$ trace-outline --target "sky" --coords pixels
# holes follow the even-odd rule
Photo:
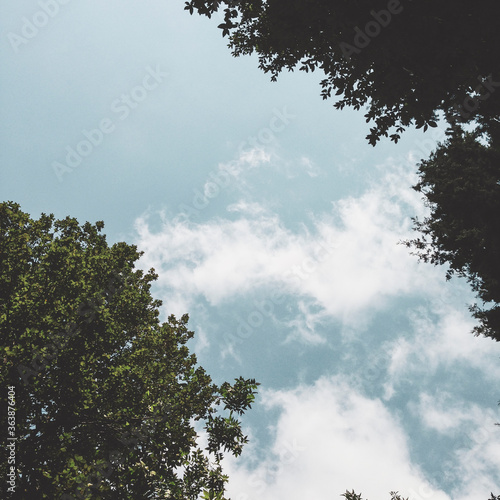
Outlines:
[[[491,340],[471,335],[474,324],[466,307],[475,300],[465,281],[445,279],[446,268],[420,263],[400,241],[414,237],[411,217],[425,217],[427,208],[412,187],[416,182],[417,165],[444,137],[443,125],[426,132],[408,129],[397,146],[386,138],[374,148],[365,140],[370,128],[361,111],[337,110],[320,96],[319,73],[287,72],[275,82],[259,70],[256,57],[233,58],[218,28],[220,16],[209,19],[188,15],[181,0],[86,0],[17,0],[0,4],[0,79],[0,199],[15,201],[34,218],[43,213],[76,217],[80,223],[104,220],[108,242],[127,241],[145,252],[138,266],[159,273],[152,294],[163,301],[162,316],[188,314],[195,336],[190,347],[216,383],[242,376],[260,381],[259,396],[242,422],[250,440],[241,457],[224,461],[230,479],[227,491],[233,500],[273,499],[301,500],[334,499],[352,488],[369,500],[388,499],[391,490],[415,500],[486,500],[492,492],[500,494],[500,437],[499,346]]]

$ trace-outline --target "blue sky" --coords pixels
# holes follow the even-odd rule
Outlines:
[[[411,216],[425,216],[424,203],[410,187],[415,183],[416,164],[444,136],[441,128],[424,133],[409,129],[397,146],[385,139],[373,149],[364,138],[369,131],[362,112],[336,110],[320,97],[319,74],[286,73],[274,84],[257,67],[256,58],[232,58],[216,26],[220,21],[189,16],[180,0],[131,1],[19,0],[0,5],[2,71],[0,78],[1,199],[16,201],[35,218],[42,212],[78,217],[79,222],[104,220],[109,242],[122,241],[137,244],[145,253],[139,265],[159,272],[153,295],[163,300],[162,315],[189,313],[196,336],[192,346],[200,362],[218,383],[242,375],[262,382],[257,403],[244,420],[251,442],[239,460],[227,460],[232,500],[287,498],[293,500],[338,498],[346,489],[354,489],[369,498],[388,498],[391,489],[415,499],[486,499],[500,484],[499,408],[499,345],[469,333],[474,324],[466,309],[473,298],[463,281],[445,282],[445,269],[422,264],[397,242],[412,236]]]

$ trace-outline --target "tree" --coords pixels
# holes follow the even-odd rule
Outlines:
[[[218,26],[227,37],[234,56],[256,53],[259,59],[259,67],[275,80],[282,70],[323,71],[325,76],[321,83],[323,99],[329,98],[334,93],[340,96],[334,105],[340,109],[349,106],[366,109],[366,119],[375,123],[367,137],[373,146],[383,135],[397,141],[404,130],[413,123],[418,127],[434,126],[439,112],[444,112],[451,124],[479,120],[485,127],[497,126],[500,113],[500,61],[498,57],[500,42],[496,17],[491,14],[497,10],[497,0],[485,0],[479,10],[472,0],[417,1],[405,0],[188,0],[185,7],[191,14],[195,11],[209,17],[220,10],[224,12],[224,22]]]
[[[447,279],[455,274],[468,280],[484,306],[471,305],[471,310],[480,323],[473,331],[500,341],[500,151],[489,144],[482,144],[475,133],[464,133],[456,129],[444,144],[440,145],[430,158],[419,164],[419,181],[414,189],[423,194],[431,214],[422,221],[414,218],[414,229],[422,235],[418,238],[405,242],[424,261],[437,265],[448,264]]]
[[[187,329],[188,315],[178,319],[171,315],[165,323],[159,323],[159,301],[151,298],[150,287],[156,276],[153,269],[145,273],[133,267],[140,255],[135,246],[119,242],[109,247],[102,232],[103,222],[79,224],[74,218],[58,220],[44,214],[37,220],[22,212],[16,203],[0,203],[0,356],[3,360],[0,370],[2,411],[8,408],[4,421],[8,421],[8,448],[0,463],[1,476],[13,482],[2,481],[2,498],[35,499],[122,499],[153,498],[197,499],[202,492],[206,499],[222,499],[226,480],[220,464],[225,452],[240,455],[246,440],[237,417],[251,407],[258,383],[240,377],[232,384],[215,385],[185,345],[194,334]],[[203,450],[197,438],[204,424],[208,446]]]

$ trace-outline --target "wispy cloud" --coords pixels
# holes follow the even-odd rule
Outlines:
[[[141,263],[146,267],[154,267],[160,274],[159,285],[167,308],[181,314],[200,296],[216,307],[253,291],[274,288],[290,296],[301,297],[315,305],[314,318],[308,316],[307,307],[302,310],[305,324],[315,324],[322,315],[356,323],[361,311],[376,310],[384,306],[387,299],[412,294],[436,292],[438,275],[432,267],[420,265],[398,241],[411,235],[409,214],[422,209],[416,194],[408,194],[411,179],[402,172],[390,169],[379,183],[357,198],[351,197],[332,202],[331,211],[306,217],[309,227],[304,224],[298,230],[287,227],[280,215],[255,200],[240,198],[227,207],[229,218],[220,217],[197,223],[177,218],[164,221],[160,231],[152,232],[146,215],[135,220],[139,247],[146,252]]]
[[[448,475],[454,479],[454,488],[455,498],[470,500],[480,498],[480,492],[484,492],[483,498],[487,498],[490,491],[495,492],[500,482],[500,429],[494,425],[498,420],[498,413],[491,408],[485,408],[478,405],[456,400],[453,394],[438,390],[435,394],[422,393],[418,403],[415,408],[427,428],[454,439],[456,445],[453,453],[446,461],[445,465]]]
[[[269,454],[254,467],[231,463],[229,469],[231,498],[239,500],[286,498],[292,500],[336,498],[348,488],[363,493],[363,498],[389,498],[389,491],[396,490],[415,499],[449,500],[449,496],[431,484],[416,464],[412,463],[407,436],[401,424],[379,399],[369,398],[359,393],[342,377],[323,377],[312,386],[302,386],[290,391],[265,391],[262,396],[263,404],[269,409],[280,410]],[[246,460],[252,462],[250,455]]]
[[[407,332],[406,337],[399,337],[387,343],[384,350],[389,360],[385,389],[387,398],[392,397],[400,384],[404,384],[410,378],[417,379],[423,383],[436,376],[440,369],[447,368],[447,377],[440,377],[440,384],[455,384],[453,373],[463,373],[465,369],[472,370],[470,377],[481,377],[489,383],[500,380],[500,368],[496,362],[500,350],[498,345],[486,338],[476,338],[470,333],[474,323],[468,314],[464,304],[458,311],[453,305],[436,302],[426,308],[420,307],[410,312],[411,331]]]

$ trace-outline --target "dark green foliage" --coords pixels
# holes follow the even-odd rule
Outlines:
[[[79,225],[75,219],[54,220],[52,215],[33,220],[14,203],[1,203],[0,211],[0,357],[3,361],[0,370],[2,413],[7,407],[8,386],[13,386],[15,394],[15,464],[17,475],[15,492],[9,498],[30,499],[132,499],[159,498],[196,499],[203,490],[209,498],[222,498],[226,479],[219,464],[225,451],[239,455],[247,440],[232,413],[241,415],[251,406],[258,383],[238,378],[234,385],[215,386],[185,345],[194,334],[187,329],[187,314],[179,320],[172,316],[161,325],[158,318],[160,302],[151,298],[150,287],[156,276],[151,269],[147,274],[133,268],[140,255],[135,246],[119,243],[109,246],[101,232],[104,223]],[[205,452],[198,447],[194,420],[208,431],[208,447]],[[9,465],[4,452],[0,464],[0,475],[6,478]],[[5,479],[1,483],[2,498],[7,498]]]
[[[480,300],[490,305],[481,307],[476,305],[471,308],[474,315],[481,323],[475,328],[476,332],[500,341],[500,151],[489,145],[482,145],[473,134],[455,131],[448,141],[437,149],[428,160],[421,162],[419,166],[420,181],[414,188],[423,194],[431,210],[431,215],[422,221],[415,220],[415,228],[422,236],[405,244],[415,249],[417,255],[426,262],[449,265],[448,278],[455,274],[466,277]]]
[[[351,492],[347,491],[343,494],[341,496],[345,497],[346,500],[363,500],[361,494],[356,494],[353,489]],[[398,494],[398,492],[390,492],[391,498],[390,500],[408,500],[410,499],[405,499]]]
[[[234,56],[255,53],[259,56],[259,66],[275,80],[281,71],[297,68],[307,72],[318,69],[326,75],[321,84],[323,98],[339,95],[334,107],[341,109],[346,106],[365,109],[367,121],[375,123],[367,137],[373,146],[383,135],[397,141],[404,129],[413,123],[418,127],[435,126],[437,111],[443,111],[451,121],[466,122],[477,118],[488,124],[500,115],[500,70],[498,26],[496,15],[499,3],[495,0],[484,0],[480,8],[471,0],[445,0],[438,2],[431,0],[266,0],[188,0],[185,9],[210,17],[215,11],[224,10],[225,21],[218,26],[227,37]]]

